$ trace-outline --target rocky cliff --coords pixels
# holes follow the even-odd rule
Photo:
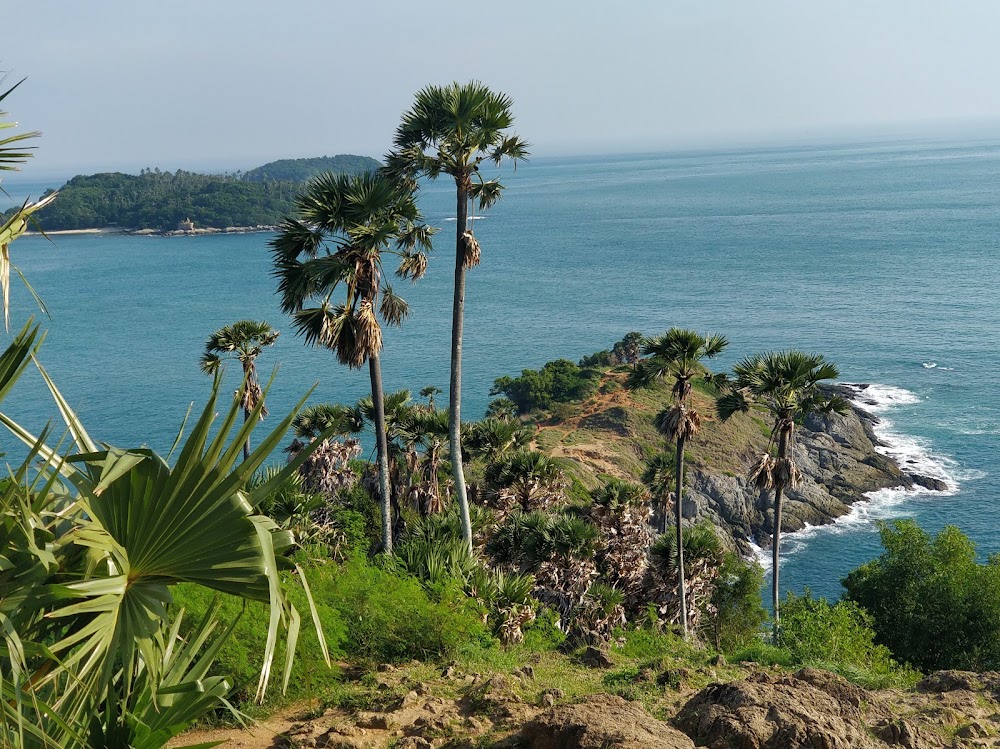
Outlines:
[[[787,494],[782,521],[782,532],[794,532],[808,526],[828,524],[849,512],[852,504],[869,500],[866,493],[887,488],[909,489],[917,485],[933,490],[948,489],[939,479],[912,473],[878,451],[883,446],[874,430],[879,418],[856,405],[848,414],[812,417],[797,429],[794,456],[804,476],[800,486]],[[758,414],[738,415],[726,423],[716,419],[710,391],[693,392],[694,404],[704,418],[701,432],[688,449],[687,488],[683,509],[686,519],[710,519],[743,553],[750,553],[752,543],[768,548],[773,527],[772,493],[761,493],[747,483],[746,472],[753,459],[767,449],[770,427]],[[632,392],[623,389],[624,372],[608,372],[597,395],[583,402],[570,417],[541,423],[537,446],[569,461],[570,471],[585,485],[594,486],[603,474],[638,481],[647,458],[668,447],[652,426],[654,415],[669,403],[666,389]],[[840,388],[841,394],[856,400],[865,387]]]

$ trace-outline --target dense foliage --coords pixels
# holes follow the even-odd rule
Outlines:
[[[37,213],[38,224],[45,230],[57,231],[95,228],[152,229],[163,231],[176,230],[181,222],[189,220],[198,228],[252,227],[262,225],[276,225],[294,209],[294,200],[302,188],[302,182],[324,172],[353,174],[371,171],[380,165],[369,157],[341,156],[275,161],[242,174],[205,175],[179,170],[175,172],[145,169],[137,176],[118,172],[76,176],[59,189],[59,199]]]
[[[887,646],[898,658],[926,671],[942,669],[993,670],[1000,668],[1000,558],[994,556],[984,563],[977,562],[975,544],[957,528],[949,525],[933,538],[909,519],[881,525],[880,532],[884,554],[852,572],[843,581],[847,596],[870,612],[878,641]]]
[[[277,224],[290,209],[300,186],[290,182],[249,182],[230,175],[205,175],[182,171],[143,170],[139,175],[112,173],[75,176],[60,189],[58,200],[37,214],[38,221],[43,230],[64,230],[115,227],[131,229],[175,230],[182,221],[190,219],[197,228],[268,225]]]
[[[333,156],[276,160],[250,170],[243,174],[243,179],[251,182],[278,181],[304,182],[322,173],[329,172],[344,174],[358,174],[377,170],[381,165],[379,161],[370,157],[344,154]]]
[[[503,376],[495,380],[491,395],[504,395],[514,403],[520,413],[524,414],[536,409],[546,409],[557,403],[580,401],[596,392],[599,375],[598,370],[583,368],[566,359],[559,359],[545,364],[540,370],[524,369],[519,377]]]

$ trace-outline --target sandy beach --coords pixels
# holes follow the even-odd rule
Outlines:
[[[89,229],[66,230],[50,231],[44,232],[44,236],[70,235],[87,234],[118,234],[125,233],[125,230],[113,228],[93,228]],[[43,232],[34,231],[27,231],[24,235],[36,235],[41,236]]]

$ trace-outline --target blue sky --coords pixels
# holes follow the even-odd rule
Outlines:
[[[422,85],[477,78],[514,97],[517,128],[538,155],[654,151],[703,145],[806,141],[855,136],[906,136],[977,124],[984,133],[999,132],[1000,49],[994,39],[1000,24],[1000,3],[990,0],[935,2],[912,0],[813,2],[798,0],[621,2],[517,0],[494,4],[444,1],[343,1],[173,0],[169,2],[36,0],[22,11],[23,26],[5,41],[0,66],[8,72],[7,84],[26,76],[28,80],[4,105],[24,127],[45,132],[31,170],[38,176],[141,167],[223,169],[250,167],[271,159],[349,152],[380,156],[387,148],[398,117]]]

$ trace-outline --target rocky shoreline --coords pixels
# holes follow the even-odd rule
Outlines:
[[[850,413],[810,417],[797,431],[794,457],[803,475],[801,486],[788,492],[783,506],[782,533],[801,531],[810,526],[827,525],[848,514],[855,503],[871,501],[869,493],[883,489],[946,491],[952,488],[941,479],[919,473],[910,466],[901,466],[878,450],[889,446],[876,435],[874,427],[881,422],[877,416],[860,407],[855,401],[868,385],[831,387],[852,403]],[[731,535],[734,545],[746,554],[752,553],[752,544],[769,549],[773,525],[773,501],[770,494],[757,491],[743,476],[724,474],[694,466],[690,471],[691,483],[682,509],[687,519],[707,519]]]
[[[128,230],[124,233],[137,236],[159,236],[164,237],[187,236],[196,236],[222,234],[244,234],[270,232],[277,231],[278,227],[274,225],[249,226],[217,228],[201,228],[182,230],[173,230],[165,231],[150,229]]]

